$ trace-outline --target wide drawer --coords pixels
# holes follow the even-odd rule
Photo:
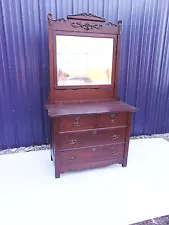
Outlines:
[[[72,150],[68,151],[60,152],[60,161],[62,166],[82,164],[92,163],[93,162],[102,161],[113,160],[117,162],[123,159],[124,149],[124,144],[119,144],[117,145],[112,145],[98,146],[85,148],[76,150]]]
[[[126,128],[111,128],[109,129],[97,129],[85,131],[71,132],[62,133],[58,134],[57,138],[58,140],[58,146],[57,146],[59,150],[63,150],[68,149],[85,147],[90,146],[101,145],[119,143],[124,143],[125,141],[126,132]]]
[[[97,126],[101,128],[108,127],[126,126],[127,126],[127,113],[125,112],[119,112],[117,113],[113,113],[103,114],[99,114],[98,117],[97,122]]]
[[[90,116],[82,115],[78,115],[74,116],[66,116],[60,117],[60,130],[61,132],[65,131],[82,130],[88,129],[92,129],[96,128],[97,121],[96,120],[96,115],[88,115]]]
[[[62,173],[70,171],[75,171],[88,169],[95,168],[103,167],[108,166],[115,163],[121,164],[123,163],[123,159],[113,158],[115,159],[111,159],[104,161],[100,161],[88,163],[82,164],[74,164],[70,165],[70,164],[65,165],[61,165],[60,168],[60,172]]]

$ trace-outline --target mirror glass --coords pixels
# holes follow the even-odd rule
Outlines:
[[[91,85],[110,85],[111,83],[112,64],[113,58],[113,38],[99,38],[89,37],[67,36],[56,36],[56,48],[57,54],[56,52],[57,68],[57,82],[58,86],[68,86]]]

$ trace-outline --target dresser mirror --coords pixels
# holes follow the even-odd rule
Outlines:
[[[83,37],[85,36],[70,36],[56,35],[56,55],[57,77],[57,86],[63,87],[66,86],[74,86],[111,85],[112,77],[113,52],[113,38]]]

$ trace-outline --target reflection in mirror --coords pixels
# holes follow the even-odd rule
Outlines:
[[[68,86],[91,85],[110,85],[111,83],[112,62],[113,50],[113,38],[98,38],[88,37],[66,36],[56,36],[57,62],[57,80],[58,86]]]

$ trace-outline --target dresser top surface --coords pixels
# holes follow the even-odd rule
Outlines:
[[[95,114],[107,113],[120,112],[135,112],[136,110],[136,108],[125,103],[121,101],[115,101],[109,100],[107,101],[100,101],[80,102],[72,102],[66,103],[52,104],[46,105],[46,107],[48,111],[48,115],[51,117],[56,117],[70,115],[76,115]]]

